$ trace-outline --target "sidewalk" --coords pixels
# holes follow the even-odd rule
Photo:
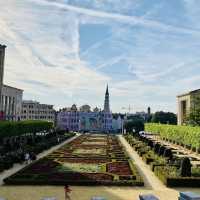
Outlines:
[[[25,164],[13,164],[15,165],[11,168],[2,172],[1,174],[0,172],[0,185],[3,185],[3,179],[4,179],[10,176],[20,170],[26,166],[28,165]],[[55,146],[54,146],[47,150],[37,155],[37,160],[44,157],[57,149],[66,144],[70,142],[80,136],[81,135],[77,135],[73,137]]]
[[[145,187],[149,189],[158,190],[164,190],[168,188],[155,176],[155,175],[151,170],[147,164],[146,166],[146,164],[133,149],[124,138],[121,134],[119,137],[119,138],[121,142],[124,146],[131,159],[133,159],[135,163],[136,167],[143,178],[144,179]]]

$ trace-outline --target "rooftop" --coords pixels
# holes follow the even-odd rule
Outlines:
[[[33,100],[23,100],[23,104],[38,104],[43,105],[52,106],[54,105],[46,104],[41,104],[40,102]]]
[[[7,87],[13,89],[21,91],[25,91],[24,90],[14,87],[3,84],[3,87]]]
[[[195,89],[197,90],[193,90],[183,94],[177,96],[178,98],[184,96],[189,95],[200,92],[200,89]]]

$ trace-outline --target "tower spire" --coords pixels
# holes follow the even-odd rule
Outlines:
[[[108,86],[108,85],[107,83],[106,94],[109,95]]]
[[[107,84],[105,96],[104,105],[104,112],[110,112],[109,98],[109,93],[108,84]]]

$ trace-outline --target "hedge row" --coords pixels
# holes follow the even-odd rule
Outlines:
[[[149,141],[142,137],[136,138],[138,137],[134,137],[131,135],[124,136],[128,142],[137,152],[142,158],[145,162],[147,164],[151,166],[151,169],[158,177],[164,184],[170,187],[199,187],[200,185],[200,168],[192,168],[192,176],[190,177],[184,177],[180,176],[180,168],[181,166],[179,161],[177,160],[170,160],[170,158],[164,156],[167,156],[165,152],[163,155],[159,155],[160,151],[160,149],[158,153],[156,150],[156,141],[153,146]],[[161,150],[162,146],[160,146]]]
[[[145,123],[145,131],[154,133],[159,134],[160,134],[161,137],[164,138],[174,141],[178,143],[190,146],[198,149],[199,147],[200,149],[200,127],[183,126],[171,125],[167,125],[151,123],[147,123],[146,125]]]
[[[173,187],[200,187],[200,177],[193,177],[195,176],[189,177],[184,177],[178,176],[178,171],[176,167],[166,166],[156,166],[154,172],[158,177],[166,186]]]
[[[48,131],[53,127],[53,123],[44,121],[23,121],[13,122],[7,121],[4,121],[0,122],[0,138],[6,137],[17,136],[18,136],[30,133],[35,133],[44,131]]]

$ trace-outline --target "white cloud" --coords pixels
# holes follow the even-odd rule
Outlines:
[[[40,98],[56,105],[67,106],[72,103],[88,103],[97,106],[102,103],[106,83],[108,82],[111,88],[111,105],[115,111],[120,111],[120,107],[130,104],[136,109],[142,109],[152,105],[154,110],[161,109],[165,109],[175,110],[176,100],[175,96],[185,90],[194,89],[199,80],[199,76],[194,74],[198,72],[199,50],[200,44],[198,44],[200,33],[196,25],[193,29],[186,28],[188,24],[184,26],[176,27],[162,23],[162,21],[150,20],[152,14],[160,10],[158,5],[150,12],[143,12],[147,14],[141,17],[126,15],[126,11],[130,9],[131,1],[122,1],[118,0],[118,4],[111,0],[103,1],[96,1],[96,6],[84,8],[77,2],[77,6],[66,4],[67,1],[23,0],[11,0],[0,2],[0,42],[8,45],[6,53],[5,83],[21,88],[25,90],[25,97],[36,99]],[[94,43],[85,51],[81,53],[80,44],[80,24],[105,24],[113,29],[110,35]],[[112,67],[119,62],[124,62],[121,68],[129,66],[129,71],[126,71],[127,74],[132,73],[136,75],[128,80],[115,81],[112,75],[108,75],[100,73],[101,69]],[[198,12],[193,13],[189,12],[194,5],[187,5],[188,12],[194,20]],[[112,4],[118,6],[111,9]],[[135,8],[140,1],[136,1]],[[124,6],[120,12],[120,6]],[[94,62],[94,66],[90,64]]]
[[[94,17],[110,19],[111,20],[115,20],[122,23],[127,23],[131,25],[140,25],[145,26],[151,28],[156,28],[160,30],[167,31],[183,33],[190,34],[195,34],[199,36],[200,36],[200,31],[198,30],[189,29],[181,27],[176,27],[165,24],[152,20],[145,19],[141,17],[124,15],[116,13],[112,13],[95,10],[79,7],[66,4],[59,3],[55,2],[51,2],[44,0],[33,0],[35,1],[33,2],[37,2],[42,5],[47,5],[64,9],[80,14],[87,15]]]

